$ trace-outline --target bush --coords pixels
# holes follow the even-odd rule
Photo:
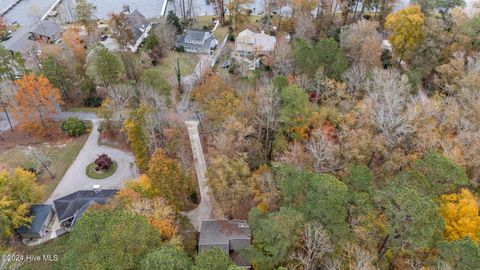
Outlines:
[[[75,117],[70,117],[70,118],[63,122],[61,127],[63,131],[67,132],[70,136],[79,136],[85,133],[86,129],[86,126],[84,122],[79,119]]]
[[[235,35],[233,33],[229,33],[231,34],[228,34],[228,41],[233,42],[235,41]]]
[[[109,170],[110,168],[113,164],[113,162],[109,156],[105,154],[102,154],[98,156],[98,157],[95,161],[96,169],[101,170]]]
[[[100,107],[102,103],[102,98],[98,96],[92,96],[84,99],[83,104],[88,107]]]

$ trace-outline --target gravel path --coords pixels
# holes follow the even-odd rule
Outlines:
[[[100,185],[103,189],[114,188],[122,188],[126,180],[130,180],[138,177],[139,173],[134,163],[134,158],[132,154],[114,148],[98,145],[98,141],[100,134],[98,131],[99,121],[93,113],[61,113],[56,117],[60,120],[74,115],[82,119],[92,121],[93,125],[92,130],[85,144],[75,160],[70,167],[46,203],[49,203],[58,198],[69,194],[79,190],[92,189],[93,185]],[[85,175],[86,168],[98,155],[104,153],[108,155],[117,163],[117,171],[111,176],[105,179],[99,180],[92,179]]]
[[[205,220],[216,219],[223,219],[220,210],[216,209],[214,198],[211,196],[209,188],[207,184],[206,171],[207,169],[200,138],[198,131],[198,121],[186,121],[185,123],[187,127],[193,154],[195,167],[200,191],[201,200],[199,206],[194,210],[185,213],[190,220],[192,224],[198,231],[200,228],[201,222]]]

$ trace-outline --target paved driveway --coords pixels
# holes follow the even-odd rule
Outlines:
[[[122,188],[126,180],[130,180],[138,177],[139,173],[135,165],[133,155],[121,150],[98,145],[99,131],[98,133],[99,121],[94,114],[76,113],[78,114],[59,114],[57,119],[67,118],[74,115],[83,119],[92,121],[93,125],[91,133],[82,149],[46,203],[50,203],[54,200],[79,190],[92,189],[93,185],[100,185],[103,189],[114,188]],[[98,155],[104,153],[108,155],[117,163],[117,171],[111,176],[105,179],[99,180],[92,179],[86,176],[86,168]]]

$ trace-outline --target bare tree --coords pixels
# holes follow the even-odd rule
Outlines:
[[[280,106],[280,98],[278,93],[276,89],[272,86],[268,86],[260,89],[257,93],[256,120],[258,136],[262,142],[263,148],[264,146],[265,158],[267,160],[271,160],[272,157],[273,143],[276,131],[278,127],[278,113]]]
[[[315,222],[307,224],[302,233],[301,238],[301,243],[297,252],[293,255],[293,259],[299,262],[304,270],[312,270],[316,269],[324,255],[332,251],[332,245],[329,238],[327,233],[323,227],[320,223]]]
[[[52,160],[47,152],[42,151],[39,149],[29,148],[27,155],[30,160],[37,165],[35,169],[37,172],[42,168],[46,170],[52,179],[56,176],[51,172],[49,168],[52,164]]]
[[[135,90],[133,86],[132,86],[124,84],[119,85],[116,85],[107,89],[107,94],[111,102],[110,105],[113,110],[113,111],[118,112],[121,120],[123,120],[122,113],[123,110],[128,107],[131,101],[135,94]]]
[[[7,80],[5,80],[0,83],[0,106],[2,106],[4,112],[12,132],[14,130],[13,127],[10,116],[7,109],[9,106],[13,105],[14,101],[14,97],[16,92],[16,88],[15,84],[11,81]]]
[[[347,269],[354,270],[378,270],[373,263],[378,259],[367,250],[359,246],[355,245],[347,245],[344,251],[346,257],[349,264],[349,268]]]
[[[390,145],[395,145],[403,138],[415,132],[415,128],[411,121],[415,114],[407,114],[407,110],[408,106],[411,102],[410,95],[410,84],[405,76],[402,77],[397,70],[385,70],[375,69],[372,74],[372,78],[368,83],[368,93],[367,104],[369,104],[372,111],[372,120],[376,127],[380,130],[387,140]]]
[[[313,18],[310,12],[303,11],[305,12],[302,12],[296,13],[295,30],[295,38],[297,38],[302,39],[307,41],[311,41],[315,34],[315,26]]]
[[[312,157],[314,170],[318,172],[329,172],[334,171],[337,166],[335,155],[338,149],[329,139],[323,131],[318,130],[313,133],[311,140],[307,143],[306,147]]]
[[[362,64],[368,67],[380,66],[381,47],[382,39],[381,35],[376,29],[380,27],[377,22],[362,20],[345,28],[340,35],[341,45],[347,52],[350,58],[354,60],[358,64]]]
[[[365,65],[361,64],[354,64],[345,72],[343,76],[345,81],[347,84],[348,88],[347,88],[349,93],[355,95],[364,87],[367,77],[367,68]]]
[[[292,51],[290,45],[286,39],[284,38],[279,38],[276,45],[273,57],[274,66],[275,66],[278,73],[282,75],[287,75],[292,73],[293,71],[293,56]]]

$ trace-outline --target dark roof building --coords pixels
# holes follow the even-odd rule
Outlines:
[[[147,36],[152,27],[151,23],[147,20],[145,16],[136,9],[131,13],[127,15],[129,19],[131,28],[133,35],[133,42],[131,45],[131,49],[134,53],[135,52],[143,41]]]
[[[181,35],[176,38],[176,48],[184,48],[188,52],[197,53],[201,53],[210,54],[213,50],[218,44],[218,42],[210,31],[200,30],[187,30],[185,34]]]
[[[54,200],[54,204],[58,219],[67,228],[71,227],[80,216],[93,204],[98,204],[102,205],[107,203],[109,199],[117,193],[118,189],[106,189],[104,190],[97,189],[93,190],[81,190],[58,199]]]
[[[238,252],[243,249],[250,247],[251,237],[249,226],[245,221],[237,220],[205,220],[207,221],[202,221],[198,246],[199,252],[205,249],[216,247],[220,249],[232,258],[232,259],[238,266],[250,267],[248,260],[239,256]]]
[[[24,226],[17,229],[17,233],[21,235],[23,239],[24,238],[42,238],[45,234],[53,214],[53,205],[49,204],[36,204],[30,206],[30,210],[29,215],[32,219],[31,223],[29,227]]]
[[[58,24],[52,21],[46,20],[41,20],[34,26],[33,27],[30,31],[31,36],[30,37],[31,40],[38,40],[43,39],[49,41],[55,41],[59,39],[61,34],[61,29],[58,25]]]

